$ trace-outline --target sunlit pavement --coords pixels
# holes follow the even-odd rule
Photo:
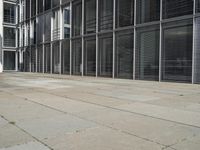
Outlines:
[[[12,72],[0,74],[0,150],[200,150],[200,85],[185,84],[177,83],[165,83],[142,81],[125,80],[101,78],[72,76],[36,74],[26,73],[14,73]]]

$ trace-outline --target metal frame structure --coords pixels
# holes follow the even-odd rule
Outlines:
[[[59,11],[60,16],[60,32],[58,42],[59,40],[59,46],[60,54],[59,58],[60,64],[60,68],[59,72],[61,75],[61,57],[62,59],[61,52],[62,45],[63,37],[63,9],[66,5],[70,7],[70,23],[71,27],[70,34],[70,38],[68,39],[70,42],[70,71],[69,75],[72,75],[72,40],[81,39],[82,43],[82,54],[81,58],[82,58],[81,76],[84,76],[84,68],[83,70],[84,64],[84,44],[85,38],[91,36],[96,37],[96,77],[98,77],[99,65],[98,58],[99,60],[99,36],[104,34],[111,33],[113,36],[113,50],[112,79],[116,78],[115,73],[115,57],[116,41],[115,39],[117,31],[134,30],[133,59],[133,66],[133,79],[136,79],[136,42],[137,38],[136,33],[138,28],[143,27],[147,27],[153,25],[159,25],[160,29],[159,46],[159,82],[163,81],[162,80],[162,39],[163,34],[162,32],[163,24],[168,23],[175,21],[182,20],[193,19],[193,45],[192,56],[193,54],[192,61],[192,83],[195,83],[194,76],[194,67],[195,63],[194,56],[195,46],[194,40],[195,36],[194,31],[195,33],[195,19],[200,16],[200,13],[196,13],[196,0],[194,0],[193,14],[167,19],[163,19],[162,13],[162,8],[163,0],[160,0],[160,20],[156,21],[139,24],[138,25],[136,21],[137,13],[136,9],[137,7],[137,1],[139,0],[134,0],[134,24],[131,26],[116,28],[116,0],[113,0],[113,29],[101,32],[99,30],[99,2],[102,0],[96,0],[96,32],[91,34],[85,34],[84,30],[85,28],[84,18],[85,16],[85,4],[84,6],[86,0],[82,0],[82,18],[81,35],[77,36],[73,36],[72,33],[73,10],[73,5],[72,3],[77,0],[59,0],[60,4],[58,6],[45,11],[44,6],[45,4],[43,0],[43,11],[40,13],[38,13],[38,0],[36,0],[36,15],[32,17],[31,10],[30,11],[31,17],[27,19],[22,19],[21,17],[23,12],[26,12],[22,6],[22,0],[18,0],[17,5],[20,9],[20,20],[17,26],[19,28],[20,40],[22,37],[22,31],[21,27],[26,25],[28,21],[30,26],[32,20],[36,20],[36,24],[38,23],[38,17],[46,14],[47,13],[51,12],[51,40],[47,43],[50,43],[51,50],[51,73],[53,73],[52,70],[53,65],[52,62],[52,48],[53,50],[52,44],[56,41],[54,41],[52,33],[53,25],[53,12]],[[37,67],[38,69],[37,58],[38,52],[37,45],[42,44],[37,42],[37,35],[36,37],[36,41],[35,45],[31,45],[31,42],[27,45],[21,45],[17,48],[20,54],[24,53],[27,46],[31,48],[32,46],[36,46],[36,72],[38,72]],[[44,73],[44,44],[46,43],[44,40],[44,34],[42,43],[43,47],[43,69],[42,73]],[[35,0],[31,0],[30,5],[31,9],[31,3]],[[51,4],[54,2],[51,0]],[[26,14],[23,15],[26,18]],[[36,25],[36,31],[38,26]],[[20,60],[21,58],[24,56],[20,56]],[[65,3],[62,2],[65,1]]]

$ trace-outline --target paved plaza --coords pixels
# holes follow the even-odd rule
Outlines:
[[[200,150],[200,85],[192,85],[192,84],[140,81],[74,76],[52,75],[24,73],[7,72],[0,74],[0,150]]]

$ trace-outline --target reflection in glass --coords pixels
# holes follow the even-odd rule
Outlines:
[[[82,29],[82,1],[78,0],[76,1],[74,1],[72,7],[72,13],[73,11],[72,20],[72,26],[73,36],[77,36],[81,35]]]
[[[193,0],[163,0],[163,18],[165,19],[175,17],[186,15],[193,14]]]
[[[44,47],[44,73],[50,73],[51,71],[51,49],[50,44],[45,44]]]
[[[96,39],[94,38],[89,38],[85,40],[84,58],[84,74],[90,76],[95,76],[96,74]]]
[[[70,41],[68,40],[66,40],[62,42],[62,51],[61,60],[62,74],[70,74]]]
[[[98,74],[99,76],[108,77],[112,77],[113,65],[113,39],[112,35],[106,35],[99,38],[99,51],[98,58],[99,56],[98,61]]]
[[[116,34],[116,41],[115,58],[115,75],[117,78],[132,79],[133,77],[133,43],[133,31],[129,31],[127,32],[120,32]]]
[[[109,30],[113,29],[113,0],[100,0],[99,3],[99,29],[100,31]]]
[[[155,21],[160,20],[160,0],[137,0],[137,23],[140,24],[138,23],[143,23]]]
[[[116,27],[121,27],[130,26],[134,24],[134,0],[125,0],[127,1],[121,0],[117,0],[116,3],[117,4],[116,9]]]
[[[59,44],[59,40],[58,42],[53,43],[52,48],[52,66],[53,64],[52,69],[52,73],[59,74],[60,72],[60,67],[61,69],[60,62],[60,51],[59,46],[60,48]]]
[[[166,24],[163,27],[163,40],[162,61],[162,78],[163,80],[172,81],[191,82],[192,68],[192,59],[193,35],[193,31],[192,20],[188,20],[187,22],[177,22]]]
[[[5,51],[3,52],[4,54],[4,60],[3,58],[4,62],[4,70],[15,70],[15,52],[13,51]]]
[[[77,40],[73,40],[72,43],[72,74],[75,75],[81,75],[82,71],[82,44],[81,39],[75,39]]]
[[[156,27],[150,27],[140,28],[137,30],[137,34],[136,53],[136,79],[143,80],[159,80],[159,38],[159,26],[154,26]]]
[[[91,33],[95,33],[96,31],[96,0],[85,0],[85,33],[87,34]]]

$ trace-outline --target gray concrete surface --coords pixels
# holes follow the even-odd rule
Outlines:
[[[112,79],[85,77],[80,77],[57,75],[49,75],[25,73],[0,73],[0,150],[200,150],[200,85],[183,84],[173,83],[161,83],[155,82]]]

